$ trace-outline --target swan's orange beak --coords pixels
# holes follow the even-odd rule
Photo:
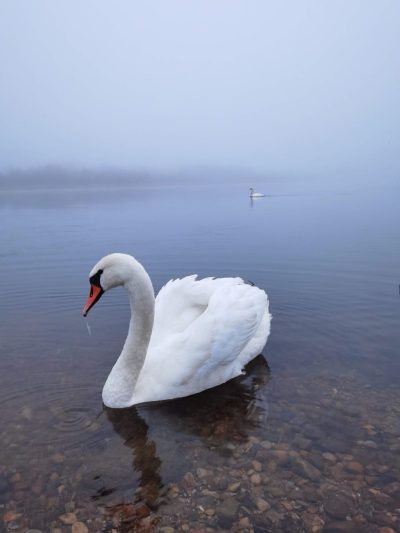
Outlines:
[[[91,283],[91,287],[89,296],[85,305],[83,309],[83,316],[86,317],[89,311],[101,297],[103,293],[104,292],[102,288],[96,285],[92,284]]]

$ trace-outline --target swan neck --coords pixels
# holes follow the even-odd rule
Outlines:
[[[154,291],[150,280],[147,275],[146,283],[139,283],[135,280],[126,284],[125,286],[128,292],[131,312],[128,335],[121,355],[125,355],[129,357],[137,356],[135,360],[137,362],[138,358],[144,361],[149,341],[151,336],[154,319]],[[128,347],[133,349],[125,351]]]
[[[128,334],[121,353],[110,374],[103,389],[103,402],[110,407],[129,407],[142,368],[144,364],[152,332],[154,317],[154,290],[150,279],[147,273],[138,262],[131,278],[124,285],[128,293],[131,311]]]

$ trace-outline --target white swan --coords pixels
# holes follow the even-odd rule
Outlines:
[[[250,190],[250,198],[265,197],[265,194],[256,192],[255,193],[253,188],[248,189]]]
[[[196,275],[169,281],[160,291],[156,299],[151,281],[143,266],[130,255],[115,253],[103,257],[90,272],[91,291],[83,311],[84,317],[105,291],[120,285],[128,290],[131,309],[131,317],[128,335],[120,355],[105,383],[102,395],[104,404],[110,407],[121,408],[144,402],[169,399],[191,395],[223,383],[241,374],[245,365],[260,353],[266,342],[270,331],[270,319],[267,294],[262,290],[244,283],[241,278],[208,278],[197,280]]]

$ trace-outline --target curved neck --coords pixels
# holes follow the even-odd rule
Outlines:
[[[154,291],[150,278],[141,264],[135,261],[132,276],[124,285],[128,292],[131,311],[131,316],[128,335],[120,355],[105,383],[103,390],[103,402],[110,407],[125,407],[129,406],[139,375],[144,363],[152,331],[154,319]]]

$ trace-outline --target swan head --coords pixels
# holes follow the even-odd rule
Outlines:
[[[113,253],[102,258],[92,269],[89,274],[90,290],[89,296],[83,310],[83,316],[86,316],[89,311],[99,300],[104,293],[113,288],[126,284],[132,277],[132,267],[137,263],[133,257],[127,254]]]

